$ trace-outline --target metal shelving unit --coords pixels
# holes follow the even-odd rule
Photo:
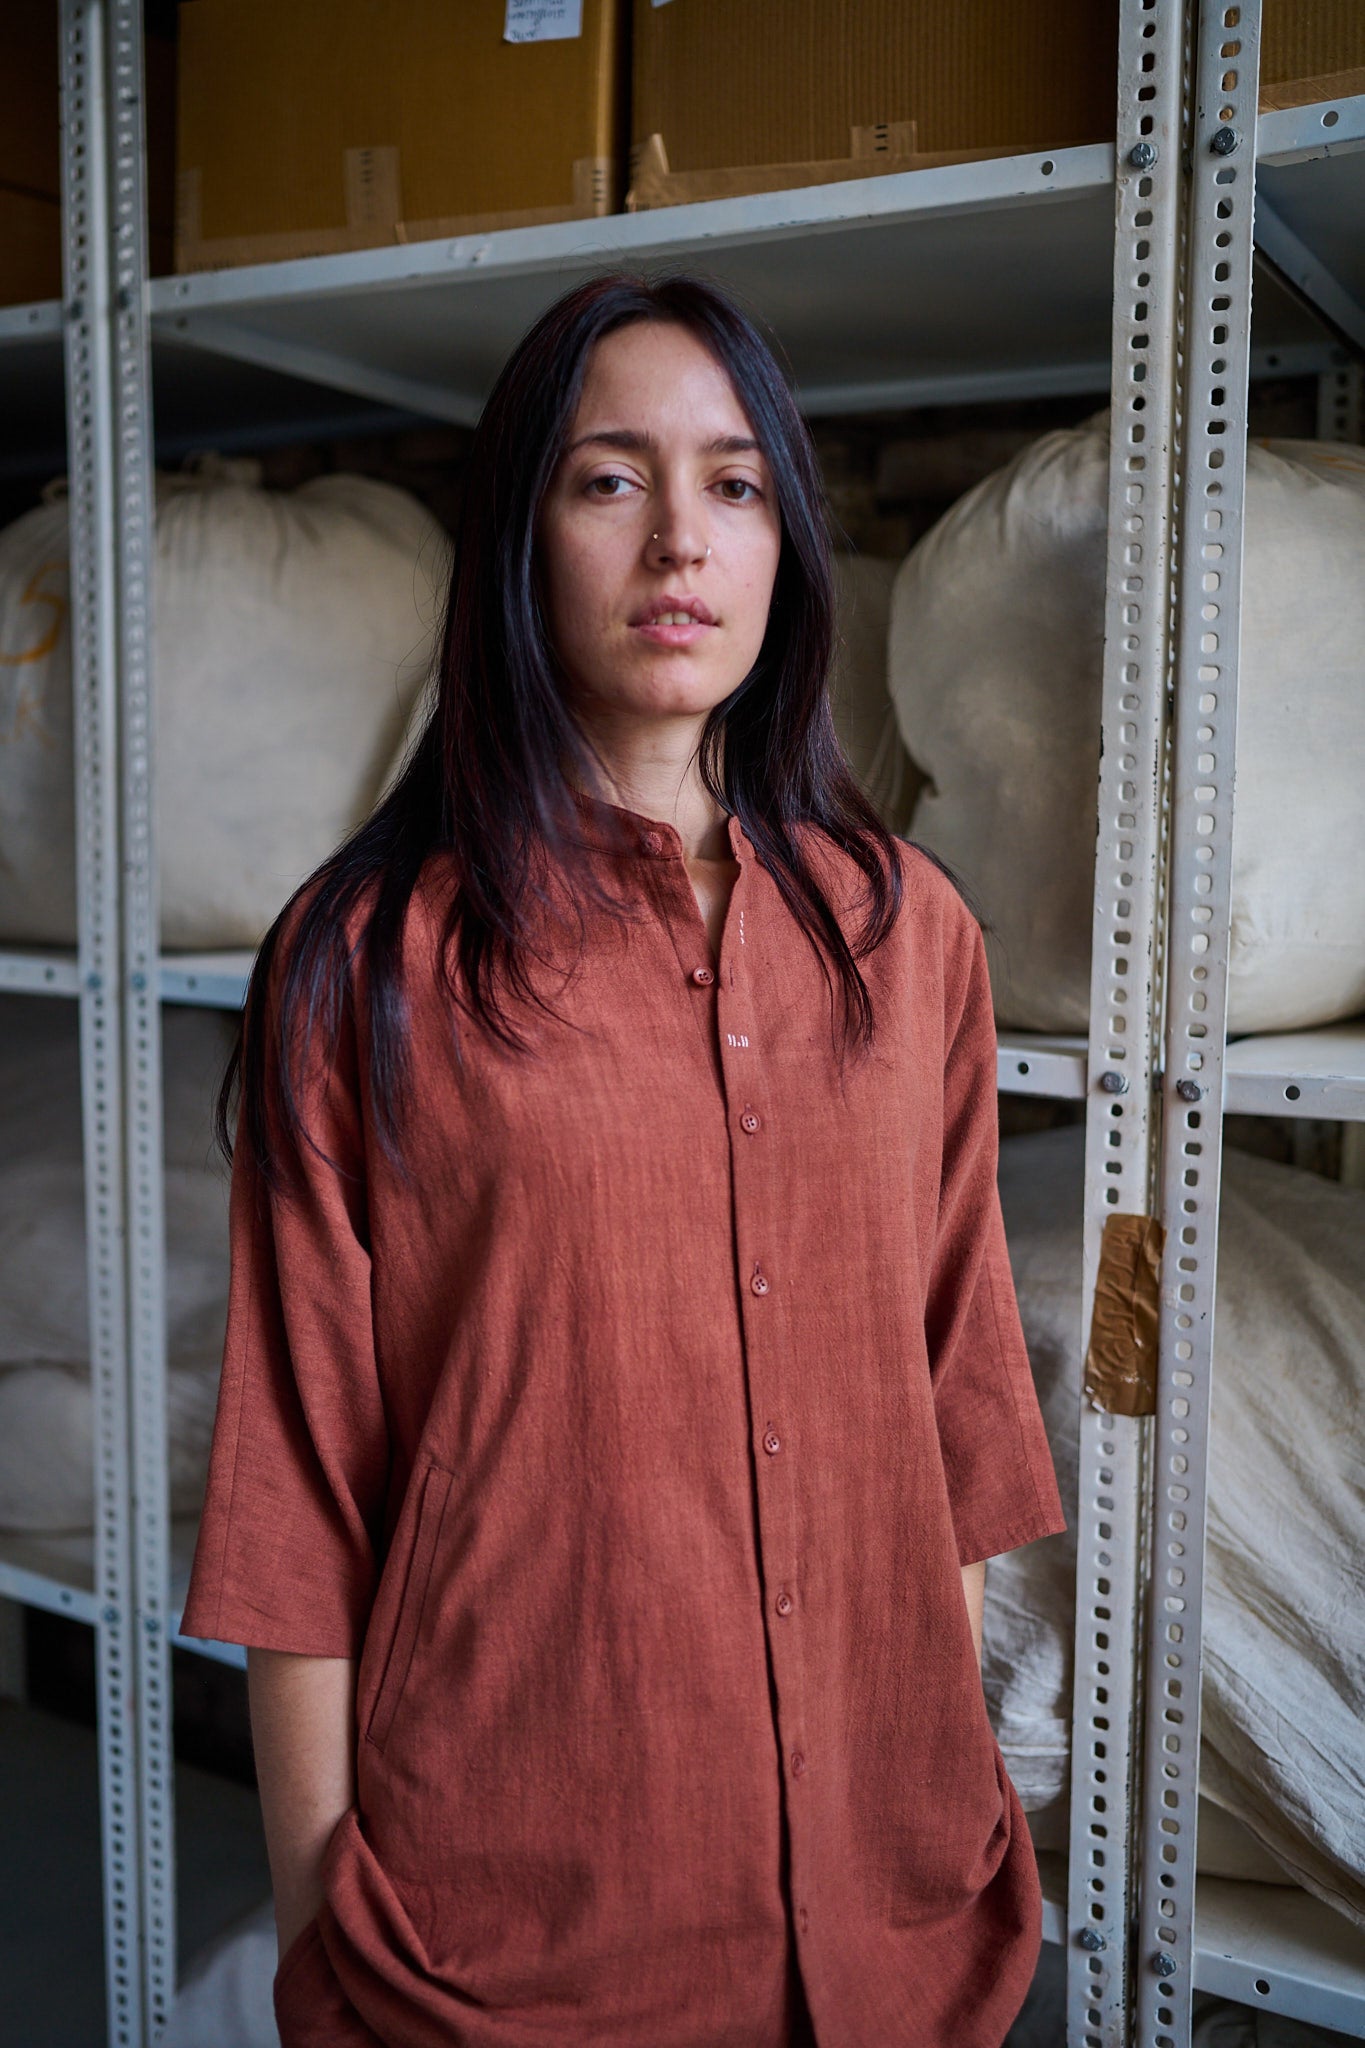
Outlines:
[[[1092,1291],[1104,1218],[1115,1209],[1161,1215],[1181,1241],[1181,1282],[1166,1286],[1155,1416],[1082,1415],[1070,1857],[1043,1857],[1047,1936],[1069,1953],[1068,2048],[1184,2048],[1192,1989],[1206,1988],[1365,2037],[1365,1972],[1355,1931],[1302,1890],[1195,1877],[1202,1523],[1222,1112],[1365,1120],[1365,1022],[1227,1042],[1225,996],[1245,395],[1249,375],[1318,373],[1323,433],[1360,433],[1361,381],[1342,348],[1365,344],[1365,97],[1256,116],[1257,0],[1122,0],[1117,142],[672,209],[180,278],[146,279],[139,0],[60,0],[67,270],[63,303],[0,310],[0,470],[13,477],[69,468],[79,827],[79,946],[0,951],[0,988],[80,1002],[97,1463],[94,1537],[0,1539],[0,1595],[91,1624],[98,1643],[110,2043],[152,2043],[173,2001],[175,1954],[169,1671],[194,1529],[167,1518],[159,1002],[239,1005],[250,962],[241,952],[159,956],[151,795],[150,550],[153,392],[162,454],[323,430],[360,412],[470,422],[508,348],[545,302],[605,264],[697,263],[753,303],[781,336],[808,410],[828,414],[1050,393],[1109,393],[1112,423],[1109,569],[1090,1034],[1000,1034],[1000,1089],[1086,1104],[1086,1299]],[[1218,547],[1217,651],[1180,595],[1209,573],[1208,547]],[[1187,1497],[1173,1514],[1161,1488],[1178,1461]]]

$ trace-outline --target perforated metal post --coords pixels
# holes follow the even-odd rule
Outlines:
[[[1154,1452],[1152,1558],[1146,1652],[1136,2011],[1139,2048],[1176,2048],[1189,2040],[1193,1965],[1205,1517],[1221,1157],[1251,299],[1260,0],[1230,5],[1203,0],[1199,15],[1186,303],[1176,683],[1173,734],[1162,1209],[1167,1231],[1162,1288]]]
[[[108,2040],[116,2048],[142,2048],[139,1966],[141,1923],[137,1830],[136,1657],[132,1588],[121,1037],[116,686],[115,505],[110,275],[107,259],[110,225],[102,10],[97,0],[62,0],[59,9],[72,654],[77,798],[78,951],[88,1279],[95,1438],[95,1589]]]
[[[1317,439],[1360,446],[1365,441],[1365,366],[1356,361],[1321,373],[1318,378]]]
[[[110,113],[115,453],[118,704],[120,744],[124,1090],[127,1174],[129,1362],[135,1511],[133,1553],[136,1612],[138,1779],[142,1905],[144,2026],[149,2040],[157,2039],[175,1995],[174,1779],[170,1655],[166,1622],[169,1585],[163,1155],[159,979],[159,907],[154,824],[151,644],[154,519],[151,384],[146,303],[147,250],[142,0],[107,0],[106,59]]]
[[[1088,1075],[1083,1300],[1092,1302],[1104,1222],[1110,1213],[1151,1214],[1155,1205],[1158,1131],[1152,1102],[1161,1026],[1163,791],[1171,653],[1176,350],[1182,186],[1182,82],[1188,46],[1181,11],[1162,0],[1124,0],[1120,14],[1107,585]],[[1140,1534],[1147,1424],[1142,1418],[1106,1415],[1083,1399],[1080,1438],[1068,1924],[1068,2048],[1123,2048],[1130,2023],[1129,1924],[1134,1745],[1136,1741]]]

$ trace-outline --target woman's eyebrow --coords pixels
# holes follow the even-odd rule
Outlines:
[[[603,428],[595,430],[573,442],[566,452],[571,455],[584,447],[596,445],[628,451],[656,452],[658,444],[654,437],[636,430]],[[761,452],[755,438],[739,435],[721,435],[702,445],[700,453],[714,455],[731,455]]]

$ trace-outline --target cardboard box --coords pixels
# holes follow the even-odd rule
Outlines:
[[[1265,0],[1262,22],[1260,105],[1262,109],[1288,107],[1365,93],[1365,9],[1360,0]]]
[[[519,43],[504,40],[505,0],[263,0],[181,0],[175,265],[181,271],[318,254],[604,214],[618,204],[623,135],[623,0],[582,0],[582,32],[571,38]]]
[[[0,185],[0,305],[23,304],[60,297],[62,290],[62,263],[60,206],[57,199]]]
[[[61,175],[58,66],[58,16],[55,6],[33,4],[33,0],[0,0],[0,304],[18,304],[60,296],[62,289],[60,205]],[[146,41],[148,188],[152,269],[169,268],[174,190],[174,45],[169,36],[149,34]]]
[[[32,0],[0,0],[0,184],[56,200],[60,191],[60,143],[58,113],[58,15],[56,7],[32,4]]]
[[[826,182],[995,155],[1029,153],[1112,139],[1116,117],[1117,0],[634,0],[631,190],[626,204],[634,209]],[[1265,0],[1261,104],[1278,107],[1365,89],[1365,0]]]
[[[1118,10],[1101,0],[795,0],[634,0],[631,207],[645,207],[857,177],[976,157],[1062,147],[1113,136]]]

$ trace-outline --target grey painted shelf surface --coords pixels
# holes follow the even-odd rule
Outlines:
[[[696,264],[735,289],[779,331],[808,408],[831,413],[1069,391],[1103,393],[1109,382],[1114,151],[1100,144],[634,214],[152,280],[150,284],[159,446],[181,448],[256,432],[323,431],[338,409],[337,394],[406,415],[471,422],[515,337],[562,288],[613,263],[661,269]],[[1254,371],[1317,371],[1333,361],[1332,341],[1297,296],[1306,285],[1358,341],[1365,341],[1365,247],[1355,225],[1365,214],[1365,96],[1263,116],[1258,150],[1266,258],[1254,294]],[[0,471],[62,465],[62,308],[54,303],[0,309]]]

